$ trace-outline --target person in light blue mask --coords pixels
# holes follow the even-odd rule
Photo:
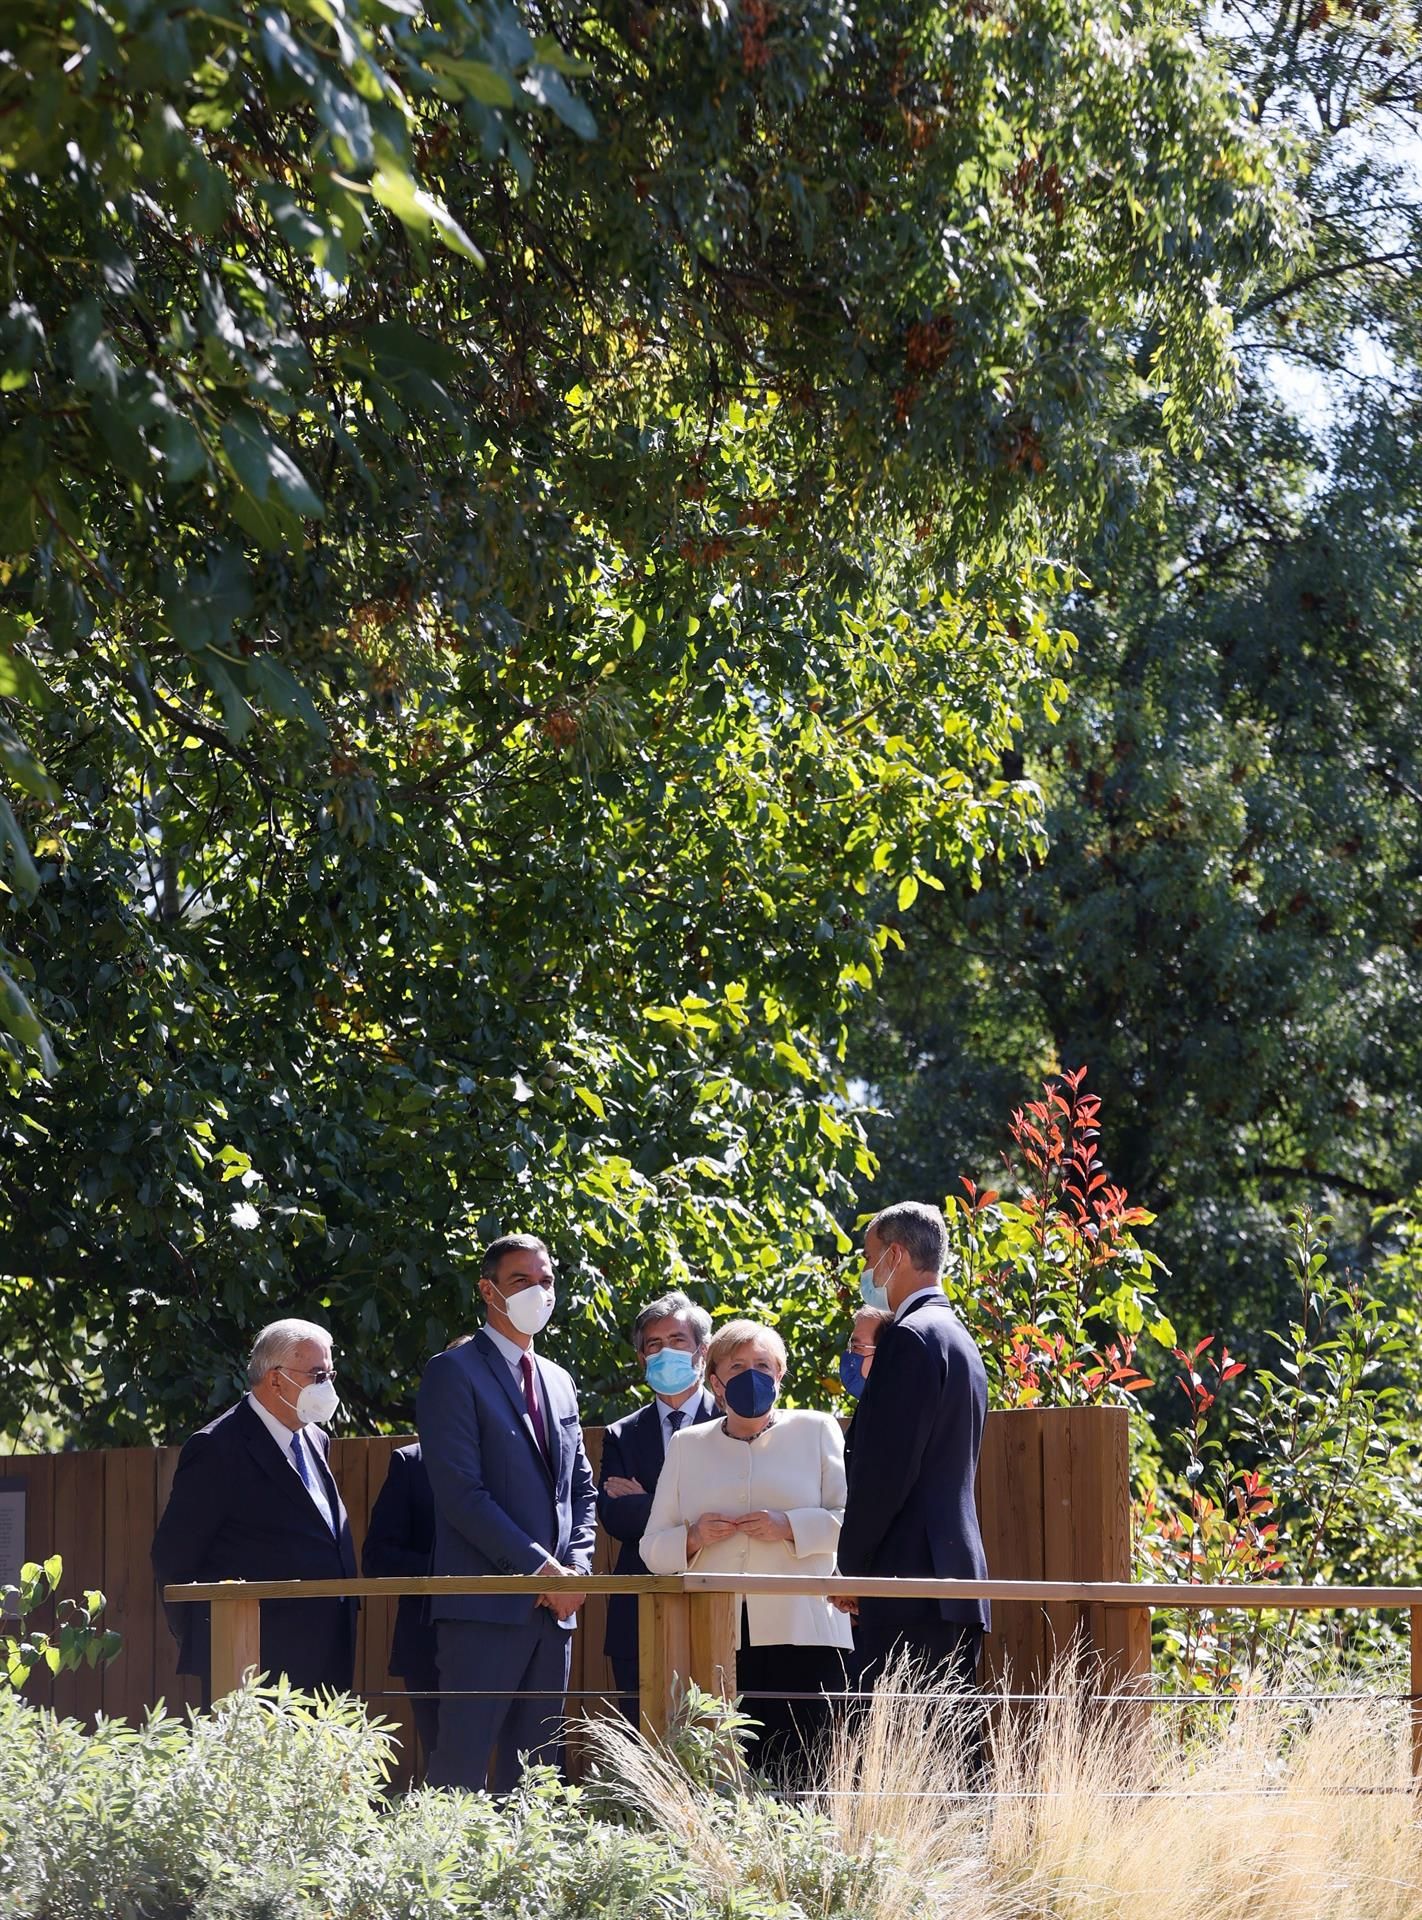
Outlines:
[[[619,1543],[616,1574],[645,1574],[639,1548],[669,1442],[678,1430],[715,1419],[717,1405],[703,1383],[711,1323],[708,1313],[681,1292],[670,1292],[644,1305],[633,1325],[632,1340],[644,1381],[652,1392],[652,1400],[605,1429],[599,1473],[598,1516],[605,1531]],[[604,1649],[612,1665],[624,1712],[635,1721],[637,1715],[638,1661],[637,1601],[631,1594],[609,1597]]]
[[[839,1362],[839,1376],[846,1393],[857,1402],[862,1397],[873,1363],[875,1349],[881,1330],[892,1321],[892,1314],[873,1306],[861,1306],[854,1315],[850,1343]]]

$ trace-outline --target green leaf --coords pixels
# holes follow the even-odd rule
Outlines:
[[[257,688],[261,690],[270,704],[288,717],[302,721],[316,734],[324,736],[326,731],[325,723],[308,689],[301,684],[284,664],[269,654],[256,654],[247,661],[249,677]]]
[[[370,182],[372,196],[392,212],[413,232],[427,236],[432,230],[447,247],[481,267],[484,263],[482,254],[439,200],[418,186],[407,170],[393,158],[374,172]]]
[[[594,1091],[584,1086],[578,1086],[573,1089],[576,1096],[599,1120],[606,1120],[606,1111],[604,1103],[599,1095]]]
[[[286,506],[302,517],[321,519],[325,508],[301,469],[252,410],[241,406],[222,426],[222,440],[239,480],[257,502],[265,504],[273,488]]]
[[[4,868],[4,855],[8,853],[13,889],[24,901],[33,900],[39,889],[39,876],[24,836],[7,801],[0,796],[0,873]],[[3,737],[0,737],[0,754],[3,754]]]
[[[562,76],[550,66],[538,65],[523,76],[522,84],[526,93],[540,104],[552,111],[563,124],[582,138],[591,141],[598,135],[597,122],[590,109],[572,93]]]
[[[897,907],[900,912],[906,912],[914,905],[919,893],[919,879],[911,874],[901,879],[897,892]]]
[[[513,87],[504,75],[485,62],[442,55],[431,55],[427,63],[435,72],[445,75],[456,82],[464,94],[486,106],[508,109],[513,107],[515,98]]]
[[[0,720],[0,764],[20,786],[36,798],[48,804],[56,804],[60,796],[59,788],[24,742],[4,720]],[[3,690],[3,679],[9,662],[6,656],[0,655],[0,690]]]
[[[102,313],[96,300],[88,296],[73,309],[66,331],[71,367],[76,384],[84,390],[116,397],[118,391],[119,365],[105,332]]]
[[[0,612],[0,697],[21,700],[41,710],[51,701],[50,691],[31,662],[18,649],[19,644],[29,639],[33,630],[25,626],[12,614]]]

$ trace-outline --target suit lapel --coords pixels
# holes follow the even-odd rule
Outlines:
[[[550,1465],[538,1443],[522,1392],[503,1356],[482,1330],[472,1343],[487,1369],[514,1409],[535,1456],[546,1472],[550,1472]],[[551,1424],[547,1393],[541,1392],[546,1423]],[[541,1391],[542,1383],[536,1357],[534,1361],[534,1378]],[[550,1437],[550,1453],[555,1444]]]
[[[245,1446],[257,1466],[307,1527],[331,1539],[331,1532],[307,1491],[289,1457],[284,1458],[275,1440],[248,1404],[243,1401],[238,1416]],[[334,1483],[326,1469],[327,1488],[334,1491]]]

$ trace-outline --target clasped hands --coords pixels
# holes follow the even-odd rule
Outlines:
[[[793,1540],[793,1531],[786,1512],[779,1510],[758,1510],[739,1516],[714,1513],[705,1513],[687,1528],[687,1557],[694,1556],[706,1546],[720,1542],[739,1532],[757,1540],[768,1542]]]
[[[535,1604],[552,1612],[559,1622],[566,1621],[577,1612],[586,1599],[586,1594],[564,1591],[540,1594]],[[536,1571],[542,1575],[575,1576],[581,1570],[563,1565],[551,1557]]]

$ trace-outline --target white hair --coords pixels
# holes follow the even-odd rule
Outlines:
[[[286,1318],[271,1323],[262,1329],[257,1336],[250,1355],[247,1368],[249,1385],[256,1386],[270,1369],[282,1365],[302,1342],[312,1341],[329,1348],[332,1339],[328,1330],[314,1323],[298,1318]]]

